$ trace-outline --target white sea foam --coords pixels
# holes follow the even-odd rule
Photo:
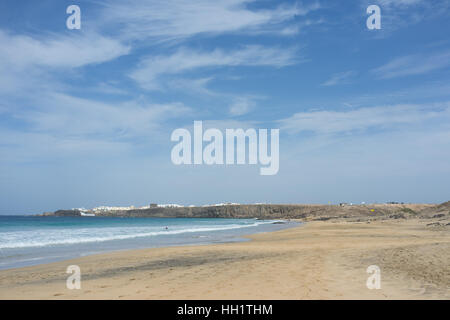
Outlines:
[[[254,227],[264,224],[272,223],[274,221],[259,221],[249,224],[233,224],[201,227],[197,226],[189,227],[171,227],[167,230],[163,230],[159,227],[115,227],[93,228],[55,229],[20,231],[4,232],[0,233],[0,249],[6,249],[23,248],[52,246],[111,241],[116,240],[121,240],[138,238],[201,232],[209,232]]]

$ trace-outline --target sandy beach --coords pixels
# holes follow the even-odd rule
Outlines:
[[[448,227],[433,227],[421,219],[403,220],[362,221],[364,222],[332,221],[314,221],[291,229],[248,236],[252,241],[226,244],[133,250],[88,256],[66,261],[30,267],[0,271],[0,299],[450,299],[450,234]],[[78,265],[81,269],[81,290],[66,289],[66,268],[70,265]],[[381,271],[381,290],[369,290],[365,283],[370,275],[365,272],[369,265],[378,265]]]

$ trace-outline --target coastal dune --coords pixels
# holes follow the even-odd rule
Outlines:
[[[435,218],[388,219],[360,221],[345,221],[337,219],[328,221],[313,221],[291,229],[248,236],[251,241],[245,242],[199,246],[172,247],[125,251],[96,255],[44,265],[0,271],[0,299],[450,299],[450,232],[440,216]],[[70,265],[78,265],[81,269],[81,290],[66,289],[66,268]],[[381,290],[369,290],[365,284],[370,275],[365,271],[369,265],[378,265],[381,271]]]

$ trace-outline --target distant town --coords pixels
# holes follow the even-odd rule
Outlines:
[[[134,205],[128,206],[101,206],[90,209],[82,208],[72,208],[72,210],[81,212],[82,213],[99,213],[119,211],[142,210],[156,208],[180,208],[189,207],[193,208],[194,207],[207,207],[222,206],[237,205],[241,205],[238,203],[229,203],[209,204],[200,206],[196,205],[191,205],[187,206],[176,204],[159,204],[153,203],[145,206],[135,207]],[[263,204],[262,202],[257,204]]]

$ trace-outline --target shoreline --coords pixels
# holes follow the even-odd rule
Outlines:
[[[5,270],[9,270],[42,265],[58,262],[62,262],[93,255],[104,254],[116,252],[124,252],[132,250],[160,248],[184,246],[205,245],[249,241],[248,236],[250,235],[281,230],[294,227],[301,223],[285,220],[278,219],[276,220],[258,220],[261,224],[254,226],[246,226],[244,225],[239,228],[232,228],[218,229],[213,235],[211,231],[188,231],[172,234],[161,234],[157,236],[148,236],[130,235],[130,239],[114,239],[101,241],[95,240],[85,243],[84,242],[68,244],[45,245],[36,247],[35,250],[41,250],[41,254],[34,253],[32,257],[29,254],[31,247],[25,252],[18,251],[8,254],[24,256],[21,260],[8,261],[8,257],[0,266],[0,271]],[[116,219],[113,217],[98,217],[101,219]],[[176,220],[179,218],[166,218],[169,220]],[[6,249],[0,249],[0,254],[5,255],[1,251]],[[129,219],[139,219],[134,216]],[[223,218],[216,218],[218,219],[231,220]],[[245,220],[254,220],[252,219],[242,219]],[[197,220],[200,218],[192,218]]]
[[[412,219],[408,220],[387,220],[367,222],[331,221],[316,221],[283,230],[244,236],[252,241],[244,242],[131,250],[93,255],[50,264],[0,271],[0,299],[263,299],[450,299],[450,275],[447,269],[450,264],[450,235],[447,229],[431,228],[426,221]],[[67,290],[65,270],[70,263],[81,267],[82,286],[80,290]],[[366,268],[373,264],[381,266],[382,290],[369,290],[366,286],[367,277]]]

